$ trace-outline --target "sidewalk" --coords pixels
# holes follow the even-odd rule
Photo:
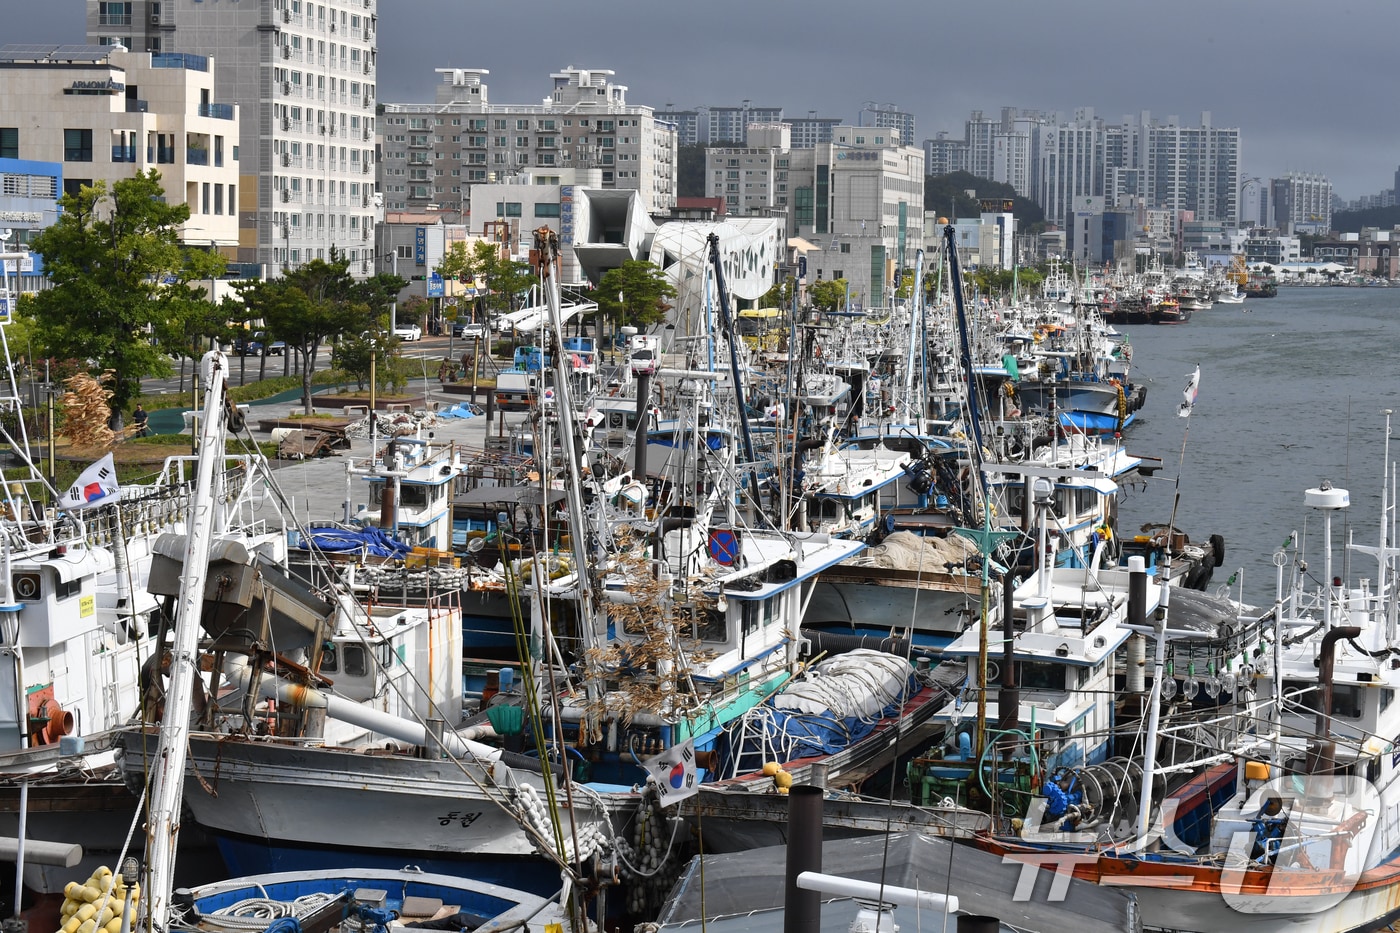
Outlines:
[[[380,433],[375,445],[369,437],[350,438],[350,448],[337,451],[335,455],[301,461],[273,460],[273,479],[286,498],[288,505],[298,521],[345,521],[347,498],[352,516],[369,499],[365,478],[348,474],[347,465],[352,462],[362,470],[367,464],[376,445],[381,451],[388,437]],[[419,437],[431,441],[435,448],[454,444],[461,448],[464,465],[486,451],[488,431],[493,439],[501,432],[501,412],[490,423],[484,415],[467,419],[445,418],[420,430]],[[297,406],[284,402],[252,404],[247,411],[247,422],[255,438],[263,441],[268,436],[256,430],[257,420],[285,416]],[[282,524],[283,504],[270,492],[254,509],[254,515],[270,523]],[[508,437],[513,428],[525,422],[528,416],[523,413],[505,413],[504,434]],[[435,391],[435,401],[441,400],[444,407],[467,400],[461,396],[447,396]],[[294,525],[288,516],[288,527]]]

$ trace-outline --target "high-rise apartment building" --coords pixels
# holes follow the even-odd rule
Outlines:
[[[650,107],[627,103],[625,86],[611,82],[612,70],[569,68],[553,75],[550,96],[538,104],[490,104],[484,69],[438,68],[442,78],[434,103],[386,103],[381,119],[382,141],[380,185],[387,209],[419,210],[434,206],[472,216],[470,228],[478,231],[483,223],[497,219],[493,212],[471,211],[470,190],[474,184],[528,174],[541,184],[561,184],[561,175],[570,174],[591,187],[637,191],[647,212],[666,211],[675,203],[677,130]]]
[[[213,56],[216,96],[239,106],[241,138],[237,260],[262,265],[271,273],[337,252],[350,260],[352,274],[373,273],[373,229],[380,210],[374,188],[377,0],[262,0],[254,3],[153,0],[88,0],[87,28],[90,39],[107,44],[119,40],[132,49]]]
[[[1310,173],[1290,173],[1284,177],[1272,179],[1270,183],[1270,201],[1273,206],[1273,225],[1284,234],[1328,232],[1331,228],[1332,200],[1332,185],[1326,176]]]
[[[923,145],[925,156],[925,168],[928,175],[935,176],[968,170],[968,148],[965,140],[949,138],[947,131],[940,131],[934,138],[924,140]]]
[[[900,140],[908,146],[915,138],[915,119],[914,114],[898,110],[894,104],[867,102],[858,117],[858,124],[862,126],[899,129]]]

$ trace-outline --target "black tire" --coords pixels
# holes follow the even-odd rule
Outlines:
[[[1216,568],[1223,566],[1225,555],[1225,541],[1222,535],[1214,534],[1209,537],[1209,542],[1214,558],[1214,565]]]

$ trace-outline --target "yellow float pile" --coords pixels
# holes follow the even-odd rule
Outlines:
[[[127,903],[128,890],[120,876],[114,876],[110,869],[104,866],[98,868],[86,882],[70,882],[65,888],[65,898],[61,911],[62,925],[60,933],[121,933],[123,905]],[[133,929],[140,893],[138,884],[130,888],[129,918],[128,929]]]

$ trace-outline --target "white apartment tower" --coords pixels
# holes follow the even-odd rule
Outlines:
[[[577,183],[599,188],[637,191],[647,212],[664,212],[675,204],[677,131],[674,123],[658,117],[652,107],[627,104],[625,86],[611,82],[614,71],[570,67],[552,75],[552,93],[538,104],[490,104],[484,69],[438,68],[441,79],[434,104],[386,103],[380,125],[383,134],[379,183],[389,210],[456,210],[474,233],[496,218],[493,210],[471,209],[471,186],[529,175],[538,184]]]
[[[1327,232],[1331,229],[1332,187],[1329,179],[1325,175],[1293,172],[1281,178],[1272,179],[1270,186],[1274,216],[1273,225],[1286,234]]]
[[[254,0],[250,2],[177,2],[165,0],[88,0],[88,34],[93,41],[108,43],[118,40],[134,49],[214,56],[217,95],[239,105],[241,130],[238,261],[262,264],[269,274],[338,252],[350,260],[352,274],[374,273],[374,225],[381,212],[375,193],[375,141],[377,0]]]

